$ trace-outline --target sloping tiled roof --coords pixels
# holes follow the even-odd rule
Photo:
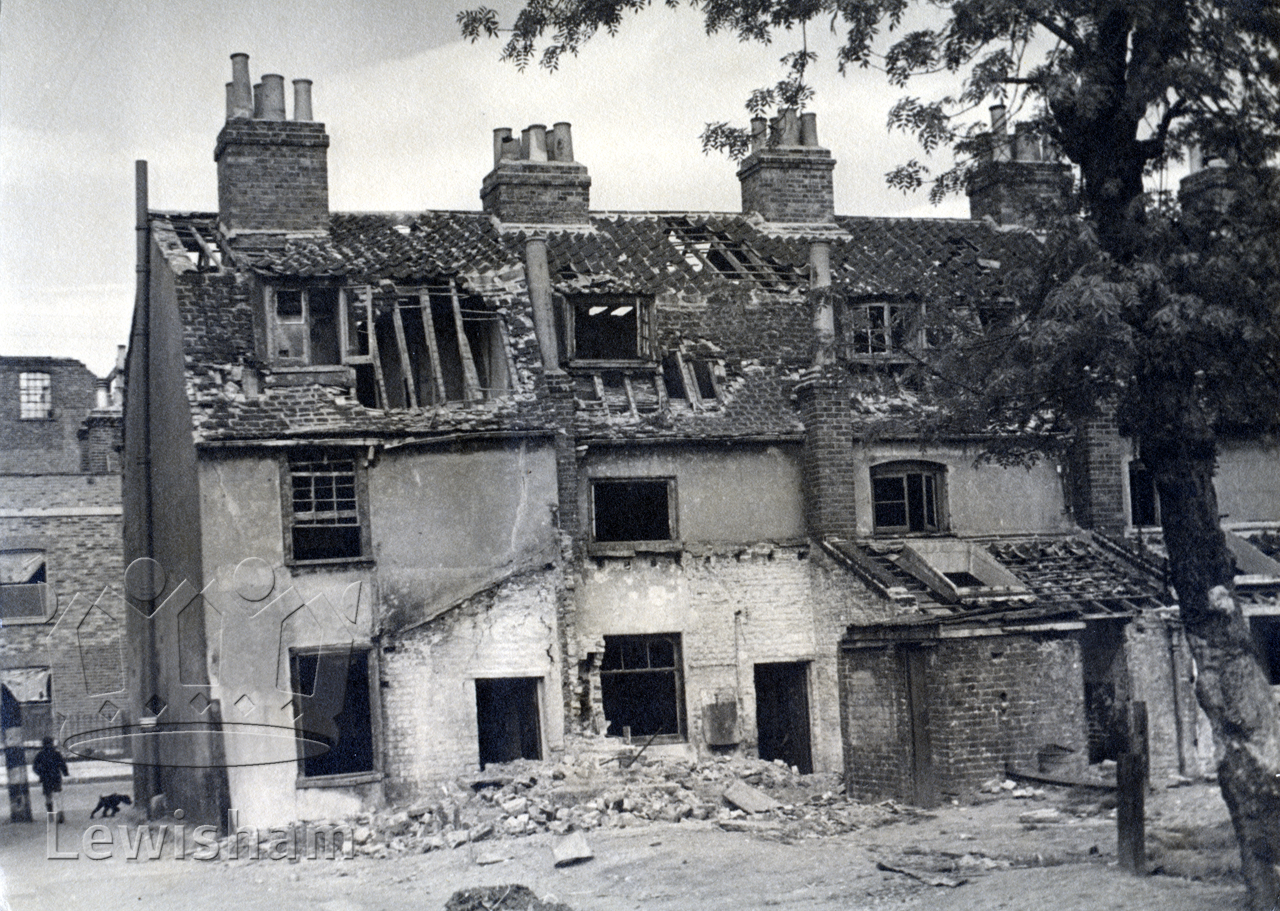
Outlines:
[[[504,309],[521,379],[511,398],[466,406],[390,411],[363,408],[338,387],[269,388],[257,395],[227,386],[227,348],[248,345],[248,321],[218,349],[218,364],[202,365],[188,353],[188,388],[198,437],[208,440],[253,440],[323,433],[335,436],[534,430],[550,426],[530,379],[538,370],[523,274],[526,241],[535,235],[546,240],[553,285],[557,291],[654,295],[657,305],[655,332],[659,352],[678,349],[719,367],[716,400],[666,399],[658,366],[651,375],[577,396],[576,433],[586,438],[621,440],[799,438],[803,430],[790,391],[812,355],[807,301],[809,242],[805,235],[777,231],[754,215],[688,212],[594,213],[586,226],[505,225],[480,212],[432,211],[413,214],[333,214],[326,232],[290,234],[240,233],[216,240],[214,214],[153,214],[157,237],[176,272],[219,270],[219,266],[255,272],[265,280],[328,280],[373,285],[387,280],[408,289],[449,278]],[[938,219],[840,218],[829,230],[833,286],[846,294],[932,300],[999,299],[1009,271],[1033,255],[1037,243],[1028,233],[999,230],[989,223]],[[245,349],[237,363],[252,364],[257,354]],[[204,318],[185,310],[188,321]]]
[[[906,542],[900,539],[827,542],[829,548],[848,561],[873,588],[908,606],[894,625],[986,623],[1006,623],[1060,617],[1079,618],[1129,615],[1143,610],[1168,606],[1172,601],[1158,576],[1127,560],[1113,548],[1090,534],[1052,537],[1026,537],[987,539],[978,542],[1002,566],[1014,574],[1031,592],[1024,598],[989,602],[949,602],[914,575],[899,558]]]

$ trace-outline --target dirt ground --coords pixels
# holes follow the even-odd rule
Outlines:
[[[1242,908],[1244,894],[1225,808],[1215,784],[1198,783],[1174,788],[1156,787],[1147,799],[1148,855],[1152,874],[1134,878],[1115,866],[1116,823],[1106,795],[1096,791],[1059,788],[1004,788],[969,805],[948,805],[926,813],[889,804],[849,810],[859,822],[849,831],[823,835],[798,812],[776,812],[674,822],[633,820],[584,832],[595,857],[571,866],[555,867],[552,851],[565,837],[546,830],[514,838],[497,832],[487,840],[442,849],[325,860],[178,860],[169,852],[158,860],[49,859],[44,825],[0,823],[0,864],[8,907],[18,911],[168,907],[247,911],[305,908],[309,911],[440,911],[457,889],[523,883],[545,902],[562,902],[574,911],[625,909],[672,911],[761,908],[992,911],[999,909],[1214,911]],[[101,786],[75,785],[66,794],[67,825],[58,833],[58,850],[76,849]]]

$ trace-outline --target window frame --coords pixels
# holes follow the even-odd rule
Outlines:
[[[284,557],[284,565],[299,567],[337,565],[370,564],[374,563],[368,505],[367,472],[364,458],[358,450],[351,448],[325,447],[305,447],[282,453],[279,463]],[[359,527],[360,554],[355,556],[334,556],[300,559],[295,556],[294,530],[299,524],[296,520],[294,504],[294,476],[297,472],[295,465],[302,463],[338,461],[346,462],[348,452],[353,468],[353,480],[357,523],[342,523]],[[305,523],[301,525],[325,526],[329,523]]]
[[[946,483],[947,465],[925,460],[893,460],[871,465],[868,472],[872,530],[874,535],[895,537],[930,536],[945,534],[949,527],[949,515]],[[883,501],[877,495],[877,481],[902,478],[903,500]],[[905,524],[899,525],[880,524],[877,507],[903,503]],[[919,528],[912,528],[912,494],[910,478],[921,477],[920,495],[924,500],[919,506],[925,520]],[[931,483],[932,489],[933,523],[931,527],[927,520]]]
[[[28,614],[0,617],[0,625],[9,626],[46,624],[50,622],[56,614],[56,596],[49,580],[49,557],[47,549],[42,547],[9,547],[0,549],[0,555],[29,553],[40,555],[40,567],[37,573],[43,575],[43,580],[38,582],[18,582],[12,583],[0,582],[0,594],[5,591],[32,590],[38,594],[41,606],[40,614]]]
[[[18,372],[18,401],[19,421],[49,421],[54,419],[54,412],[52,390],[52,374],[47,371],[30,370]],[[32,383],[37,383],[39,387],[34,390],[30,388]]]
[[[610,634],[604,636],[605,650],[601,655],[600,678],[602,708],[605,697],[605,680],[632,674],[637,675],[642,674],[653,675],[670,672],[673,676],[674,702],[677,732],[673,733],[646,734],[633,731],[632,738],[640,737],[658,744],[685,743],[689,742],[686,679],[682,634],[677,631],[639,634]],[[636,640],[645,642],[646,659],[653,661],[648,645],[657,640],[666,640],[671,642],[674,653],[673,665],[669,668],[664,667],[626,668],[610,669],[606,668],[611,639],[621,648],[621,640]],[[621,736],[622,732],[610,735],[606,732],[613,726],[606,711],[605,716],[607,723],[605,736]]]
[[[592,553],[605,554],[611,551],[630,553],[638,551],[663,552],[677,550],[681,547],[678,522],[677,484],[675,476],[592,476],[587,479],[588,489],[588,514],[589,545]],[[641,484],[666,485],[668,538],[604,539],[597,538],[597,486],[608,484]]]
[[[333,284],[267,286],[265,301],[269,358],[287,370],[321,370],[345,367],[355,372],[353,392],[365,407],[377,410],[415,410],[503,398],[511,395],[516,375],[506,324],[498,308],[489,305],[480,294],[462,294],[453,278],[445,282],[387,290],[366,285],[345,287]],[[320,290],[336,294],[333,313],[336,356],[332,362],[314,363],[311,295]],[[299,293],[302,312],[297,319],[280,317],[278,310],[281,292]],[[448,375],[457,390],[448,388],[438,335],[443,334],[449,341],[458,376]],[[301,356],[281,356],[281,345],[290,333],[283,327],[290,326],[304,339]],[[409,343],[410,334],[416,339],[418,326],[423,332],[421,351]],[[429,312],[441,306],[449,311],[434,319]],[[417,327],[410,321],[418,315]]]
[[[925,305],[917,301],[888,298],[847,299],[843,302],[840,337],[847,359],[851,362],[886,366],[908,364],[913,361],[911,354],[929,347],[925,323]],[[881,314],[881,320],[877,327],[870,316],[874,310]],[[882,336],[878,347],[872,338],[877,331]]]
[[[588,367],[601,366],[651,366],[655,359],[653,342],[655,309],[654,299],[651,295],[628,294],[574,294],[562,296],[563,345],[565,362],[572,366]],[[579,311],[589,311],[594,306],[602,306],[606,311],[623,305],[634,306],[634,354],[618,357],[581,357],[579,351],[578,329],[580,325]]]
[[[295,788],[341,787],[380,781],[384,776],[384,761],[382,747],[381,708],[380,700],[381,680],[379,650],[368,642],[354,643],[290,647],[288,651],[290,672],[291,706],[294,717],[295,746],[297,757]],[[303,695],[297,675],[297,658],[304,656],[348,655],[354,657],[358,652],[364,655],[366,662],[371,769],[367,770],[319,775],[307,775],[305,771],[307,758],[303,754],[298,725],[304,714],[298,700]]]

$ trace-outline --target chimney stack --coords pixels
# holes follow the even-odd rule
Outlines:
[[[768,221],[782,223],[818,223],[834,221],[833,173],[835,162],[829,151],[817,145],[816,115],[808,112],[798,117],[794,109],[785,109],[767,125],[763,118],[752,118],[752,150],[738,170],[744,213],[757,212]]]
[[[990,217],[1000,224],[1034,227],[1046,213],[1062,209],[1070,195],[1072,181],[1070,166],[1056,159],[1044,137],[1029,123],[1016,123],[1012,138],[1008,134],[1006,110],[1002,104],[990,108],[992,125],[989,151],[970,176],[967,191],[970,203],[970,217],[975,220]]]
[[[322,123],[312,122],[311,80],[294,80],[294,120],[287,120],[283,75],[267,74],[252,88],[247,54],[232,54],[232,81],[227,84],[227,120],[217,138],[214,156],[218,171],[220,222],[224,231],[288,232],[325,230],[328,225],[327,152],[329,140]]]
[[[582,224],[588,221],[590,180],[586,167],[574,161],[570,123],[558,122],[549,132],[543,124],[534,124],[525,129],[517,141],[508,127],[494,130],[494,168],[484,179],[480,193],[483,211],[496,216],[500,221],[517,224]]]

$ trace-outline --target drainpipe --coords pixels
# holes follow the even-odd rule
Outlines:
[[[131,344],[132,356],[141,357],[142,429],[142,469],[143,483],[142,516],[145,557],[154,560],[154,500],[152,466],[152,408],[150,326],[151,314],[149,289],[150,285],[149,250],[150,246],[147,161],[135,161],[136,208],[135,229],[137,265],[136,316]],[[158,692],[158,670],[156,658],[156,633],[154,620],[146,623],[146,652],[141,676],[152,693]],[[154,736],[148,739],[150,765],[145,773],[149,788],[145,794],[147,798],[161,792],[158,741]],[[154,614],[154,603],[150,603],[148,617]]]
[[[538,341],[544,369],[548,374],[561,373],[552,299],[552,292],[545,238],[531,238],[526,243],[527,286],[533,311],[535,334]]]
[[[831,363],[834,358],[835,334],[833,301],[830,291],[831,278],[830,263],[830,243],[822,241],[814,241],[809,246],[810,289],[816,300],[813,322],[815,341],[814,366],[820,366]]]

